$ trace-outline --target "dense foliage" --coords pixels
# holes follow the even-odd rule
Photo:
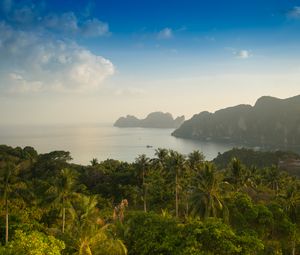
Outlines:
[[[293,159],[294,160],[300,160],[300,155],[294,152],[280,151],[256,151],[251,149],[241,148],[235,148],[217,156],[213,161],[221,170],[227,167],[232,158],[237,158],[242,161],[245,166],[249,168],[253,166],[260,168],[270,167],[273,165],[278,165],[279,161],[285,161]],[[289,170],[288,168],[284,170]]]
[[[0,148],[0,176],[1,208],[0,221],[1,241],[0,254],[49,254],[120,255],[124,254],[135,255],[159,254],[164,255],[219,255],[226,254],[239,255],[300,254],[300,183],[298,179],[277,166],[276,161],[271,154],[265,154],[268,164],[257,164],[259,156],[256,152],[247,150],[240,152],[242,162],[231,152],[219,156],[215,163],[206,161],[200,151],[195,151],[186,156],[172,150],[158,149],[154,158],[148,158],[144,155],[138,156],[133,164],[110,159],[100,162],[93,158],[90,165],[83,166],[70,163],[71,157],[68,152],[56,151],[45,154],[39,154],[31,147],[15,148],[3,145]],[[277,154],[277,160],[291,156],[296,154],[283,153]],[[245,154],[253,155],[248,158]]]

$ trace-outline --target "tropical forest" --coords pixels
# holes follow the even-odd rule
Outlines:
[[[282,159],[300,156],[294,153],[282,152],[258,152],[248,149],[234,149],[218,156],[214,161],[207,161],[202,152],[194,151],[187,155],[170,150],[160,148],[155,151],[155,157],[149,158],[143,154],[137,155],[136,160],[132,163],[109,159],[100,162],[94,157],[87,166],[71,163],[71,154],[65,151],[55,151],[39,155],[33,147],[13,147],[0,145],[0,170],[1,212],[0,216],[1,238],[0,255],[43,255],[75,254],[82,255],[204,255],[247,255],[300,254],[300,182],[294,172],[277,163]],[[238,158],[247,158],[251,161],[244,162]],[[260,164],[265,159],[266,165]]]

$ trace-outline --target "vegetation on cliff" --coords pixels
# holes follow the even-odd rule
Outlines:
[[[300,143],[300,95],[295,97],[284,99],[280,99],[272,97],[261,97],[253,107],[249,105],[240,105],[219,110],[214,113],[204,112],[195,115],[190,119],[184,122],[178,129],[174,131],[172,135],[178,137],[203,140],[208,141],[233,142],[238,144],[256,146],[270,146],[278,148],[284,147],[289,148],[299,147]]]

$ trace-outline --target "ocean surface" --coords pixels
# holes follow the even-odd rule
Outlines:
[[[188,154],[194,150],[199,150],[203,152],[207,160],[211,160],[217,156],[218,152],[222,153],[232,148],[234,145],[189,140],[177,138],[171,136],[173,129],[156,129],[134,128],[121,128],[113,127],[112,124],[87,124],[83,125],[70,125],[64,126],[60,125],[46,126],[0,126],[0,144],[4,144],[15,147],[33,146],[39,153],[46,153],[55,150],[61,150],[70,151],[74,163],[84,164],[88,164],[92,158],[96,158],[101,161],[108,158],[131,162],[140,154],[145,154],[150,157],[154,157],[155,149],[160,148],[172,149],[184,154]]]

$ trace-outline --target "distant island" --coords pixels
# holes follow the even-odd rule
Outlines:
[[[208,141],[231,142],[254,146],[274,146],[279,147],[283,146],[290,147],[300,147],[300,95],[285,99],[280,99],[273,97],[265,96],[258,99],[254,106],[248,105],[240,105],[223,109],[212,113],[205,111],[195,115],[190,119],[186,121],[177,129],[171,135],[182,138],[197,139]]]
[[[125,117],[120,117],[114,124],[115,127],[133,127],[152,128],[177,128],[184,122],[185,118],[184,116],[181,116],[174,119],[172,115],[173,114],[168,113],[158,112],[152,112],[144,119],[139,119],[134,116],[130,115],[128,115]]]

